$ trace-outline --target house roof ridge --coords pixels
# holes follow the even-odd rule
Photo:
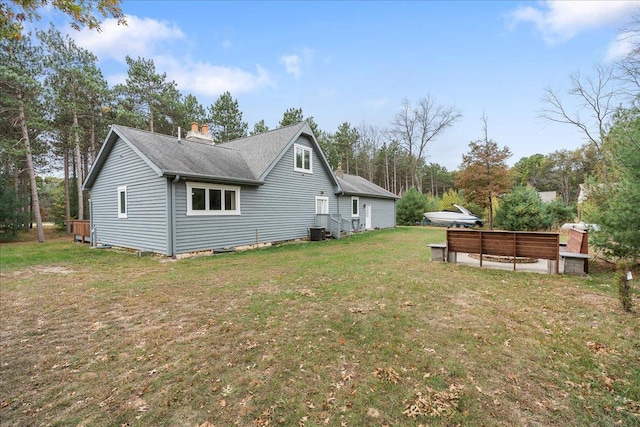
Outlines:
[[[272,133],[278,131],[280,131],[297,126],[303,127],[306,122],[304,119],[303,121],[288,125],[269,130],[255,134],[242,137],[231,140],[221,144],[221,145],[238,142],[260,136],[266,136],[266,134]]]
[[[233,151],[238,151],[232,147],[224,147],[225,143],[217,144],[210,142],[190,139],[180,138],[179,140],[177,136],[169,135],[144,129],[140,129],[129,126],[118,124],[113,124],[109,126],[114,126],[127,129],[133,131],[137,132],[141,132],[161,137],[173,139],[177,142],[184,143],[197,144],[209,147],[213,147]]]

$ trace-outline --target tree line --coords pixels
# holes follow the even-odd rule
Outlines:
[[[219,144],[238,138],[270,130],[263,120],[256,122],[250,130],[236,99],[227,91],[206,109],[194,95],[181,93],[175,81],[157,70],[152,59],[126,57],[128,71],[125,83],[110,87],[97,64],[97,57],[51,26],[48,30],[24,37],[2,38],[0,56],[0,107],[2,134],[0,142],[1,223],[3,233],[14,234],[35,220],[40,241],[45,239],[41,229],[43,218],[60,222],[88,217],[88,209],[82,183],[101,146],[111,122],[169,135],[186,134],[191,122],[208,123],[214,142]],[[427,145],[461,116],[454,107],[438,105],[432,97],[426,97],[412,106],[407,99],[387,130],[363,123],[356,127],[345,121],[335,132],[322,131],[312,117],[305,117],[301,108],[288,108],[277,126],[307,121],[334,169],[340,165],[345,172],[362,176],[395,193],[414,186],[440,194],[452,186],[452,174],[443,167],[425,162]],[[39,194],[51,190],[40,177],[61,170],[63,175],[64,213],[56,201],[57,209],[41,206]]]
[[[42,217],[59,222],[88,217],[87,204],[81,186],[90,166],[95,159],[111,122],[175,136],[189,129],[191,122],[207,123],[215,143],[222,144],[233,139],[268,131],[265,121],[260,120],[251,127],[244,119],[238,101],[227,91],[206,109],[193,94],[183,94],[166,74],[158,71],[152,59],[126,57],[128,71],[125,83],[110,87],[97,64],[97,57],[51,26],[47,31],[38,31],[35,36],[2,39],[0,108],[2,132],[0,143],[0,217],[3,232],[11,234],[26,226],[32,219],[41,224]],[[284,112],[278,127],[307,120],[332,168],[342,167],[345,172],[361,176],[396,194],[402,194],[411,188],[440,200],[452,190],[460,190],[466,203],[475,203],[479,209],[488,210],[490,220],[499,197],[513,187],[530,186],[540,191],[556,191],[566,205],[576,201],[578,184],[606,172],[604,148],[613,109],[593,111],[592,123],[596,123],[596,131],[587,123],[569,114],[559,93],[548,89],[545,93],[546,105],[541,114],[548,119],[576,126],[585,133],[587,144],[575,150],[559,150],[549,154],[538,154],[520,159],[510,169],[505,162],[512,155],[508,147],[501,148],[488,136],[486,116],[483,139],[469,142],[470,152],[463,154],[460,170],[450,171],[439,164],[428,162],[427,149],[462,116],[456,106],[442,104],[429,95],[414,102],[404,99],[397,112],[384,127],[363,123],[355,126],[345,121],[334,131],[321,130],[312,116],[305,117],[302,108],[290,108]],[[599,66],[598,86],[581,80],[579,75],[572,76],[568,96],[583,96],[586,106],[594,98],[605,101],[596,105],[611,105],[614,92],[606,90],[614,72]],[[633,82],[633,61],[629,59],[619,67],[626,71],[627,79]],[[40,176],[50,174],[54,170],[63,171],[62,180],[48,179],[48,185]],[[39,192],[46,196],[44,207],[40,206]]]

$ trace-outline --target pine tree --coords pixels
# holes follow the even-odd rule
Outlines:
[[[213,135],[214,143],[223,143],[235,139],[247,136],[248,124],[242,120],[242,112],[239,110],[238,101],[234,99],[228,91],[220,96],[208,109],[210,130]]]
[[[307,118],[305,119],[301,108],[289,108],[284,112],[283,117],[279,123],[279,126],[282,127],[302,122],[304,120],[308,123],[315,137],[318,138],[322,135],[317,124],[312,117]]]
[[[2,111],[2,120],[10,123],[11,129],[18,132],[18,138],[8,135],[12,140],[15,148],[21,139],[23,144],[21,153],[25,160],[30,190],[32,211],[36,222],[38,241],[42,243],[45,239],[37,187],[34,158],[34,149],[38,143],[35,137],[35,131],[43,124],[38,120],[42,116],[40,96],[42,89],[38,79],[42,71],[42,51],[39,47],[33,46],[28,38],[22,39],[2,39],[0,53],[0,111]]]
[[[270,129],[266,125],[264,119],[262,119],[254,124],[253,130],[250,133],[250,135],[255,135],[261,133],[266,132]]]
[[[100,97],[106,89],[106,83],[97,65],[97,57],[85,49],[78,47],[69,36],[64,37],[53,26],[46,32],[39,32],[38,36],[47,52],[45,63],[47,67],[46,85],[48,94],[49,108],[53,115],[52,120],[58,132],[58,136],[64,141],[60,144],[63,150],[71,148],[78,206],[77,213],[78,219],[83,220],[85,211],[82,184],[86,175],[89,151],[96,151],[96,104],[100,104]],[[70,148],[65,140],[68,136],[71,142]],[[88,125],[83,127],[82,122]]]
[[[128,74],[125,85],[117,85],[114,89],[118,97],[116,112],[119,123],[141,128],[145,127],[151,131],[170,134],[177,130],[176,118],[181,96],[174,81],[167,81],[166,73],[158,74],[153,61],[138,57],[136,61],[127,55],[126,60],[129,67]]]

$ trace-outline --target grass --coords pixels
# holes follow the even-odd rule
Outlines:
[[[640,425],[640,317],[637,312],[625,313],[619,308],[612,272],[594,270],[588,279],[498,270],[430,262],[426,244],[444,240],[444,229],[425,227],[400,227],[333,241],[292,244],[247,252],[171,261],[158,257],[139,257],[124,251],[91,249],[62,237],[41,245],[25,242],[0,245],[0,425],[182,425],[186,426],[361,425]]]

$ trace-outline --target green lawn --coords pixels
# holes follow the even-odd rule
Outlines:
[[[428,243],[444,241],[444,228],[402,227],[331,241],[289,244],[267,249],[173,261],[160,257],[138,257],[126,251],[92,249],[63,237],[41,245],[27,242],[0,245],[0,425],[54,425],[281,426],[558,425],[640,425],[640,315],[620,310],[612,274],[593,268],[589,279],[485,269],[429,261]]]

